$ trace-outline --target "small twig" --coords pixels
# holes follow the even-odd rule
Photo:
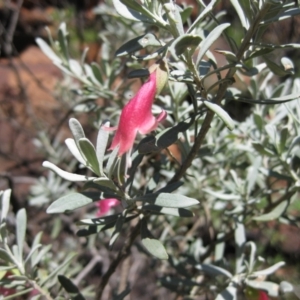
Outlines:
[[[125,258],[129,256],[130,252],[130,249],[134,241],[139,234],[140,230],[140,223],[138,223],[132,231],[130,236],[128,236],[124,243],[124,245],[122,249],[118,254],[116,258],[112,261],[107,272],[103,275],[100,283],[96,292],[95,300],[100,300],[102,297],[103,292],[111,276],[116,270],[118,266]]]
[[[77,276],[74,281],[74,283],[77,287],[81,281],[88,275],[93,268],[98,262],[102,261],[102,257],[99,255],[95,255],[92,259],[81,271]]]

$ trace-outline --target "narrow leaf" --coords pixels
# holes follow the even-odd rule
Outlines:
[[[88,164],[97,175],[100,175],[99,164],[97,157],[96,151],[92,143],[86,138],[82,138],[78,140],[78,142],[79,146],[86,159]]]
[[[16,219],[16,234],[17,238],[18,254],[19,254],[18,259],[20,263],[23,259],[23,248],[25,237],[27,225],[27,219],[26,210],[23,208],[17,212]]]
[[[136,200],[140,200],[147,203],[152,204],[154,204],[163,207],[184,208],[195,205],[199,204],[199,201],[195,199],[191,198],[178,194],[161,193],[159,194],[147,194],[141,197],[136,198]]]
[[[208,274],[211,276],[216,277],[214,276],[222,275],[230,279],[233,275],[225,269],[224,269],[220,267],[209,264],[203,264],[199,265],[196,265],[195,268]]]
[[[159,259],[164,260],[168,259],[168,255],[163,245],[159,240],[151,238],[145,238],[141,240],[143,245],[150,254],[158,258]]]
[[[85,135],[82,127],[78,120],[74,118],[71,118],[69,121],[69,126],[75,141],[78,144],[79,139],[84,138],[85,138]]]
[[[212,45],[220,36],[225,29],[231,25],[229,23],[225,23],[220,25],[219,25],[215,28],[213,30],[201,44],[200,46],[200,50],[197,58],[197,62],[196,65],[199,65],[200,62],[207,51]]]
[[[47,213],[51,214],[54,213],[63,213],[74,210],[94,202],[93,198],[88,197],[83,194],[79,193],[72,193],[58,199],[51,204],[47,209]],[[100,193],[99,195],[99,200],[100,198]]]
[[[160,214],[164,214],[176,216],[181,217],[191,217],[195,215],[190,211],[186,209],[182,208],[175,208],[163,207],[151,204],[148,205],[144,205],[143,208],[143,210],[147,210],[155,212]]]
[[[86,161],[85,159],[79,151],[74,139],[69,138],[65,140],[65,144],[66,144],[69,150],[72,154],[81,164],[86,165]]]
[[[229,115],[222,107],[218,105],[208,101],[204,101],[204,104],[211,110],[216,113],[230,130],[233,130],[234,128],[234,122]]]
[[[65,179],[72,182],[85,181],[92,180],[96,178],[94,177],[89,177],[82,175],[70,173],[63,170],[57,167],[57,166],[52,163],[48,161],[44,161],[42,165],[44,165],[42,166],[51,170],[64,179]]]
[[[110,123],[109,122],[105,122],[100,128],[98,133],[97,140],[96,148],[96,152],[99,168],[100,175],[102,176],[104,175],[103,170],[103,163],[105,152],[107,146],[109,135],[109,131],[105,129],[108,128],[109,128]]]
[[[258,221],[269,221],[277,219],[284,213],[289,204],[289,202],[287,199],[276,206],[271,212],[258,216],[254,217],[253,220]]]
[[[8,189],[4,191],[1,196],[1,223],[3,223],[5,221],[7,214],[9,210],[10,201],[11,193],[12,192],[11,189]]]

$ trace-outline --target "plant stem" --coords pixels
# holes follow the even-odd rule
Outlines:
[[[195,139],[195,141],[185,161],[181,166],[170,181],[169,183],[172,183],[178,181],[183,177],[187,170],[191,165],[193,161],[197,155],[200,148],[208,132],[215,113],[209,110],[206,115],[201,128],[198,135]],[[238,62],[243,58],[244,53],[248,48],[252,39],[256,32],[262,19],[268,11],[269,7],[269,4],[266,4],[258,14],[247,32],[245,38],[244,38],[236,56]],[[228,80],[221,83],[216,96],[213,101],[216,104],[220,105],[221,102],[231,81]],[[235,75],[236,69],[231,67],[226,74],[225,79],[230,79]],[[198,86],[199,90],[201,90],[201,86]]]
[[[129,256],[130,252],[130,249],[134,241],[138,235],[140,231],[140,223],[138,223],[127,238],[124,243],[124,245],[122,249],[118,254],[116,258],[112,261],[108,269],[105,274],[104,274],[98,287],[96,291],[96,293],[95,300],[100,300],[102,297],[103,292],[111,276],[116,270],[118,266],[125,258]]]

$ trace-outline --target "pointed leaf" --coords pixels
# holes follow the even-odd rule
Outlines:
[[[157,38],[153,33],[148,33],[143,35],[142,35],[135,38],[129,41],[124,44],[117,50],[115,55],[118,57],[130,54],[131,53],[138,51],[149,46],[160,47],[161,45],[160,41]]]
[[[168,259],[168,255],[163,245],[159,240],[151,238],[144,238],[143,237],[142,242],[143,245],[150,254],[158,258],[159,259],[164,260]]]
[[[97,157],[96,151],[92,143],[86,138],[82,138],[78,140],[78,143],[81,150],[86,159],[88,164],[96,174],[100,176],[99,163]]]
[[[65,140],[65,144],[66,144],[69,150],[72,154],[81,164],[86,165],[86,161],[84,157],[82,155],[80,151],[79,151],[74,139],[69,138]]]
[[[143,21],[147,22],[151,21],[151,20],[139,12],[130,8],[125,5],[119,0],[113,0],[113,4],[118,14],[127,19],[135,21]]]
[[[199,64],[205,54],[212,45],[220,36],[225,29],[231,25],[229,23],[225,23],[220,25],[219,25],[215,28],[213,30],[201,44],[200,46],[200,50],[197,58],[197,62],[196,65],[200,65]]]
[[[58,278],[59,282],[63,287],[66,291],[67,293],[72,294],[72,300],[85,300],[85,299],[80,292],[77,286],[68,278],[62,275],[58,275]],[[74,295],[75,294],[77,295]]]
[[[47,212],[48,213],[50,214],[55,213],[63,213],[74,210],[78,208],[82,207],[94,202],[95,201],[91,198],[86,196],[86,195],[79,193],[71,193],[60,198],[55,201],[48,207]],[[99,200],[100,198],[100,193],[99,195]]]
[[[289,202],[287,199],[276,206],[271,212],[258,216],[254,217],[253,220],[258,221],[269,221],[277,219],[284,213],[289,204]]]
[[[202,264],[200,265],[196,265],[195,268],[208,274],[213,277],[220,275],[222,275],[227,277],[230,279],[231,279],[233,275],[225,269],[224,269],[220,267],[209,264]]]
[[[40,38],[36,38],[36,42],[45,55],[54,62],[58,63],[59,64],[63,62],[61,60],[57,55],[45,41]]]
[[[20,263],[23,259],[23,248],[25,237],[27,225],[27,219],[26,210],[23,208],[17,212],[16,219],[16,234],[17,238],[18,254],[19,254],[18,259]]]
[[[184,34],[184,35],[178,37],[172,44],[169,49],[171,53],[176,60],[179,60],[179,56],[184,53],[187,49],[187,47],[192,48],[192,51],[194,51],[199,45],[201,41],[201,37],[197,35],[188,34]]]
[[[178,194],[161,193],[159,194],[147,194],[141,197],[135,198],[137,199],[150,204],[154,204],[163,207],[180,208],[184,208],[195,205],[199,204],[199,201],[195,199],[191,198]]]
[[[82,175],[75,174],[67,172],[59,168],[52,163],[48,161],[44,161],[42,165],[44,165],[42,166],[51,170],[64,179],[65,179],[72,182],[85,181],[92,180],[96,178],[94,177],[89,177]]]
[[[274,273],[280,268],[285,265],[285,262],[281,261],[282,262],[279,262],[268,268],[263,270],[254,272],[253,275],[258,277],[262,276],[266,276],[270,275]]]
[[[194,216],[193,212],[183,208],[173,208],[163,207],[151,204],[147,205],[145,205],[143,206],[143,210],[147,210],[155,212],[160,214],[164,214],[176,216],[181,217],[190,217]]]
[[[69,126],[75,141],[78,145],[79,139],[84,138],[85,138],[85,135],[82,127],[78,120],[74,118],[71,118],[69,121]]]
[[[110,123],[108,122],[106,122],[100,127],[97,138],[96,151],[97,158],[99,167],[100,175],[102,176],[104,175],[103,170],[103,162],[106,149],[108,141],[109,135],[109,131],[105,129],[108,128],[109,128]]]
[[[5,221],[7,214],[9,210],[10,201],[11,193],[12,192],[11,189],[8,189],[4,191],[1,196],[1,223],[3,223]]]
[[[247,286],[249,286],[255,289],[262,290],[267,292],[269,296],[278,298],[277,297],[279,296],[279,285],[275,283],[267,281],[262,281],[246,280],[245,282]]]
[[[218,105],[208,101],[204,101],[204,104],[211,110],[216,113],[230,130],[233,130],[234,128],[234,122],[229,115],[222,107]]]

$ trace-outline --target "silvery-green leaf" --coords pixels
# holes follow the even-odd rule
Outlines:
[[[109,128],[110,123],[109,122],[105,122],[100,128],[98,133],[96,147],[96,151],[97,159],[99,164],[99,168],[100,174],[102,177],[104,175],[103,170],[103,162],[106,149],[108,141],[109,135],[109,131],[105,129],[108,128]]]
[[[56,64],[61,64],[62,62],[61,60],[49,46],[45,41],[40,38],[36,38],[36,42],[45,55],[52,60],[52,61],[58,63]]]
[[[101,70],[98,64],[94,62],[91,65],[93,72],[94,75],[98,82],[102,85],[104,84],[103,76],[101,72]]]
[[[82,207],[94,202],[93,198],[87,196],[81,193],[70,193],[60,198],[55,201],[48,207],[47,212],[48,213],[50,214],[55,213],[63,213],[74,210],[78,208]],[[99,195],[99,200],[100,198],[100,193]]]
[[[211,12],[217,1],[218,0],[211,0],[207,6],[206,7],[203,2],[204,9],[199,15],[193,23],[189,28],[187,31],[187,33],[191,33],[205,17]]]
[[[181,36],[180,36],[172,43],[170,47],[170,51],[173,56],[176,60],[179,60],[179,56],[184,53],[187,49],[189,47],[193,49],[193,50],[197,48],[199,45],[201,41],[201,37],[196,35],[189,34],[185,34]]]
[[[143,196],[136,198],[136,200],[140,200],[146,203],[153,204],[163,207],[180,208],[185,208],[191,206],[196,205],[200,203],[198,200],[191,198],[178,194],[161,193],[159,194],[147,194]]]
[[[292,8],[287,10],[273,17],[263,21],[260,24],[264,25],[265,24],[273,23],[274,22],[283,20],[292,16],[294,16],[300,14],[300,8]]]
[[[115,167],[116,163],[118,159],[118,155],[119,147],[118,145],[112,152],[109,157],[106,168],[107,174],[108,172],[108,176],[111,180]]]
[[[263,58],[266,63],[268,67],[275,75],[283,77],[284,76],[291,73],[291,69],[286,69],[286,66],[282,66],[278,65],[272,60],[267,57],[268,56],[263,56]],[[284,62],[286,62],[285,60]]]
[[[95,226],[102,225],[106,224],[115,223],[119,217],[120,214],[114,214],[116,215],[111,215],[97,218],[89,219],[85,219],[78,221],[78,225],[91,225]]]
[[[84,76],[83,75],[83,71],[81,66],[78,61],[74,60],[75,59],[70,59],[69,62],[69,67],[72,72],[78,77]]]
[[[284,213],[289,204],[289,202],[287,199],[279,204],[270,212],[259,216],[253,217],[253,220],[258,221],[269,221],[277,219]]]
[[[3,223],[6,218],[7,214],[9,210],[10,199],[11,195],[11,189],[8,189],[4,191],[1,196],[1,223]]]
[[[234,0],[230,0],[230,1],[235,9],[238,15],[241,22],[242,26],[245,30],[248,30],[250,26],[249,21],[247,18],[245,13],[243,7],[242,7],[240,2],[242,2],[243,1]]]
[[[293,292],[294,288],[293,285],[286,281],[281,281],[283,282],[280,282],[279,288],[281,293],[288,293]]]
[[[51,243],[50,245],[45,246],[38,252],[36,256],[32,256],[31,263],[31,268],[34,268],[37,264],[41,263],[40,262],[50,250],[52,247]]]
[[[213,103],[208,101],[204,101],[204,104],[211,110],[216,113],[230,130],[233,130],[234,126],[234,122],[227,112],[219,105]]]
[[[252,145],[256,151],[260,153],[261,155],[265,155],[269,157],[271,157],[275,156],[275,153],[268,149],[264,147],[261,143],[257,142],[252,142]]]
[[[147,210],[155,212],[160,214],[164,214],[181,217],[190,217],[194,216],[193,212],[183,208],[175,208],[163,207],[151,204],[147,204],[149,205],[145,205],[141,208],[144,210]]]
[[[57,166],[52,163],[48,161],[44,161],[42,165],[44,165],[42,166],[51,170],[64,179],[65,179],[72,182],[85,181],[92,180],[96,178],[94,177],[89,177],[82,175],[70,173],[63,170],[57,167]]]
[[[237,62],[236,55],[230,51],[226,50],[215,49],[214,52],[216,52],[216,53],[224,55],[228,62],[231,63],[235,63]]]
[[[242,218],[240,217],[236,217],[235,220],[235,230],[234,234],[235,238],[236,254],[236,273],[238,274],[242,272],[243,272],[244,266],[243,267],[244,257],[244,246],[246,242],[245,226],[244,225],[242,222]]]
[[[231,25],[229,23],[226,23],[219,25],[215,28],[210,33],[206,38],[205,41],[204,39],[200,45],[200,50],[197,58],[197,62],[196,65],[200,65],[199,64],[205,54],[212,45],[220,36],[225,29]]]
[[[294,64],[290,59],[286,57],[282,57],[281,59],[281,63],[284,68],[285,71],[289,73],[292,73],[293,75],[294,71]]]
[[[67,255],[67,256],[62,263],[58,265],[58,267],[47,276],[47,277],[40,281],[40,286],[44,286],[50,279],[52,279],[59,273],[67,267],[78,253],[72,252],[68,254]]]
[[[168,259],[168,255],[163,244],[158,240],[153,238],[149,238],[147,236],[146,238],[142,238],[142,243],[146,250],[152,255],[158,258],[159,259],[164,260]]]
[[[93,144],[86,138],[80,138],[78,142],[80,148],[87,161],[87,166],[91,167],[94,172],[98,175],[100,176],[101,174],[100,175],[99,163],[97,158],[96,149],[95,149]]]
[[[281,261],[282,262],[279,262],[268,268],[263,270],[254,272],[253,275],[258,277],[263,276],[267,276],[272,274],[278,270],[280,268],[285,265],[285,262]]]
[[[216,300],[237,300],[237,288],[234,286],[229,286],[226,288],[219,294],[217,296],[215,299]]]
[[[219,262],[219,261],[223,260],[225,248],[225,242],[220,240],[222,240],[224,238],[225,234],[224,232],[221,232],[217,234],[217,241],[221,241],[217,243],[215,247],[215,262]]]
[[[72,117],[69,121],[69,126],[73,136],[76,143],[77,145],[80,138],[85,138],[85,135],[82,127],[80,123],[77,119],[73,118]]]
[[[232,194],[224,194],[226,193],[212,191],[208,189],[205,188],[201,190],[213,196],[218,199],[223,200],[238,200],[242,197],[241,196]]]
[[[127,19],[135,21],[140,21],[149,22],[152,21],[141,13],[135,10],[130,8],[125,5],[119,0],[113,0],[113,4],[118,14]]]
[[[16,234],[17,238],[18,254],[19,254],[18,257],[19,262],[21,262],[23,259],[23,246],[25,238],[26,231],[27,225],[27,219],[26,210],[23,208],[17,212],[16,219]]]
[[[110,239],[109,245],[110,249],[112,247],[119,236],[121,232],[124,222],[124,218],[122,214],[121,214],[119,215],[118,215],[114,229],[114,230]],[[126,217],[126,210],[124,210],[123,213]]]
[[[170,1],[169,3],[164,3],[163,6],[167,16],[169,23],[171,29],[177,28],[176,29],[176,35],[182,36],[184,34],[184,30],[182,21],[180,13],[181,8],[174,2]]]
[[[262,281],[246,280],[245,282],[247,286],[249,286],[255,289],[266,291],[270,297],[276,297],[276,299],[279,295],[279,285],[275,283],[267,281]]]
[[[226,276],[226,277],[230,279],[233,275],[228,271],[227,270],[220,267],[209,264],[199,264],[201,265],[196,265],[195,268],[208,274],[213,277],[220,275]]]
[[[160,41],[157,38],[153,33],[148,33],[143,35],[142,35],[135,38],[129,41],[124,44],[117,50],[115,55],[118,57],[121,56],[127,55],[134,52],[138,51],[149,46],[151,46],[160,47],[161,45]]]
[[[69,138],[65,140],[65,144],[66,144],[69,150],[72,154],[82,165],[86,165],[86,163],[85,159],[82,155],[80,151],[79,151],[74,139]]]
[[[61,51],[64,56],[65,60],[67,61],[69,60],[68,45],[67,39],[68,33],[66,28],[66,24],[64,21],[60,26],[58,32],[58,40]]]
[[[14,263],[14,261],[5,249],[0,248],[0,259],[7,263],[15,264]],[[12,266],[13,268],[15,267],[13,266]]]

